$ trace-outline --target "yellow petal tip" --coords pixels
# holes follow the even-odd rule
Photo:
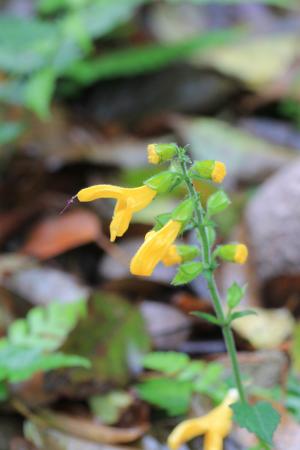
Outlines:
[[[237,246],[234,258],[235,263],[240,264],[245,264],[248,258],[248,250],[247,246],[243,244],[242,244],[237,245]]]
[[[222,183],[227,173],[226,167],[225,164],[219,161],[216,161],[215,164],[214,168],[212,172],[212,180],[216,183]]]
[[[150,144],[147,149],[148,153],[148,162],[151,164],[159,164],[160,160],[160,156],[158,155],[156,151],[155,144]]]

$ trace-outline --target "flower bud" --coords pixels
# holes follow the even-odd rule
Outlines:
[[[204,161],[200,161],[196,162],[193,166],[193,170],[202,178],[211,180],[216,183],[222,183],[226,175],[226,168],[225,164],[219,161],[211,160],[208,160]]]
[[[182,222],[184,225],[190,221],[192,219],[194,211],[194,204],[192,199],[188,198],[177,206],[172,213],[172,219],[176,221]]]
[[[173,172],[169,171],[163,171],[165,172],[161,172],[158,174],[153,176],[145,181],[144,182],[145,185],[159,193],[166,193],[170,191],[177,185],[181,182],[181,177],[177,174]]]
[[[170,143],[168,144],[152,144],[148,145],[147,152],[148,150],[148,159],[149,163],[153,164],[157,164],[170,160],[175,156],[177,152],[177,148],[176,144]]]
[[[248,255],[248,250],[245,244],[230,244],[222,246],[218,247],[215,253],[217,257],[218,256],[223,260],[239,264],[243,264],[247,261]]]
[[[198,256],[199,256],[200,252],[197,246],[187,245],[172,245],[165,256],[162,261],[165,266],[171,266],[176,264],[180,264],[184,262],[190,261],[194,259]]]

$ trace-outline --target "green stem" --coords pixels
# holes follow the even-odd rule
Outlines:
[[[208,286],[212,299],[217,318],[223,324],[222,329],[227,350],[230,357],[233,372],[240,399],[243,403],[247,401],[242,382],[235,343],[232,331],[230,325],[226,323],[226,318],[222,306],[218,290],[211,266],[211,251],[207,235],[205,226],[203,225],[204,213],[198,194],[190,178],[187,168],[185,158],[185,154],[179,154],[179,159],[183,177],[187,187],[190,196],[193,200],[195,211],[196,222],[201,244],[204,264],[207,269],[207,274]]]

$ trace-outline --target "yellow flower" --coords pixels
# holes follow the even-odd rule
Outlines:
[[[133,213],[134,213],[143,209],[149,205],[157,193],[156,191],[145,185],[137,188],[126,188],[110,185],[96,185],[80,190],[77,194],[78,201],[85,202],[92,201],[101,198],[113,198],[117,200],[110,228],[111,241],[115,241],[117,236],[122,236],[128,229]]]
[[[222,183],[226,175],[226,168],[225,164],[219,161],[216,161],[211,175],[212,179],[215,183]]]
[[[173,220],[169,220],[165,226],[158,231],[152,231],[145,236],[145,240],[131,261],[130,270],[133,275],[150,276],[158,263],[164,259],[181,230],[183,224],[179,221]]]
[[[238,244],[236,247],[236,249],[234,257],[234,261],[239,264],[243,264],[247,261],[248,257],[248,249],[246,245],[242,244]]]
[[[160,156],[159,155],[156,151],[155,144],[152,144],[148,145],[148,162],[151,164],[159,164],[160,160]]]
[[[205,435],[204,442],[204,450],[223,450],[223,439],[230,433],[232,425],[232,418],[233,412],[229,406],[238,399],[238,394],[236,389],[232,389],[221,404],[206,415],[201,417],[184,421],[175,428],[169,436],[168,441],[168,445],[171,450],[176,450],[183,444],[200,435]]]

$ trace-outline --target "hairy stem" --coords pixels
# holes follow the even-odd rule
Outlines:
[[[222,329],[227,351],[230,357],[233,372],[240,399],[243,403],[247,401],[242,382],[235,343],[232,331],[230,325],[226,323],[225,316],[213,272],[211,265],[211,250],[204,222],[204,212],[197,192],[193,184],[189,175],[185,158],[185,153],[179,153],[179,160],[184,180],[190,196],[193,200],[195,213],[195,218],[199,235],[199,239],[201,244],[203,257],[203,262],[206,268],[207,274],[208,287],[211,295],[216,315],[222,325],[223,323]]]

